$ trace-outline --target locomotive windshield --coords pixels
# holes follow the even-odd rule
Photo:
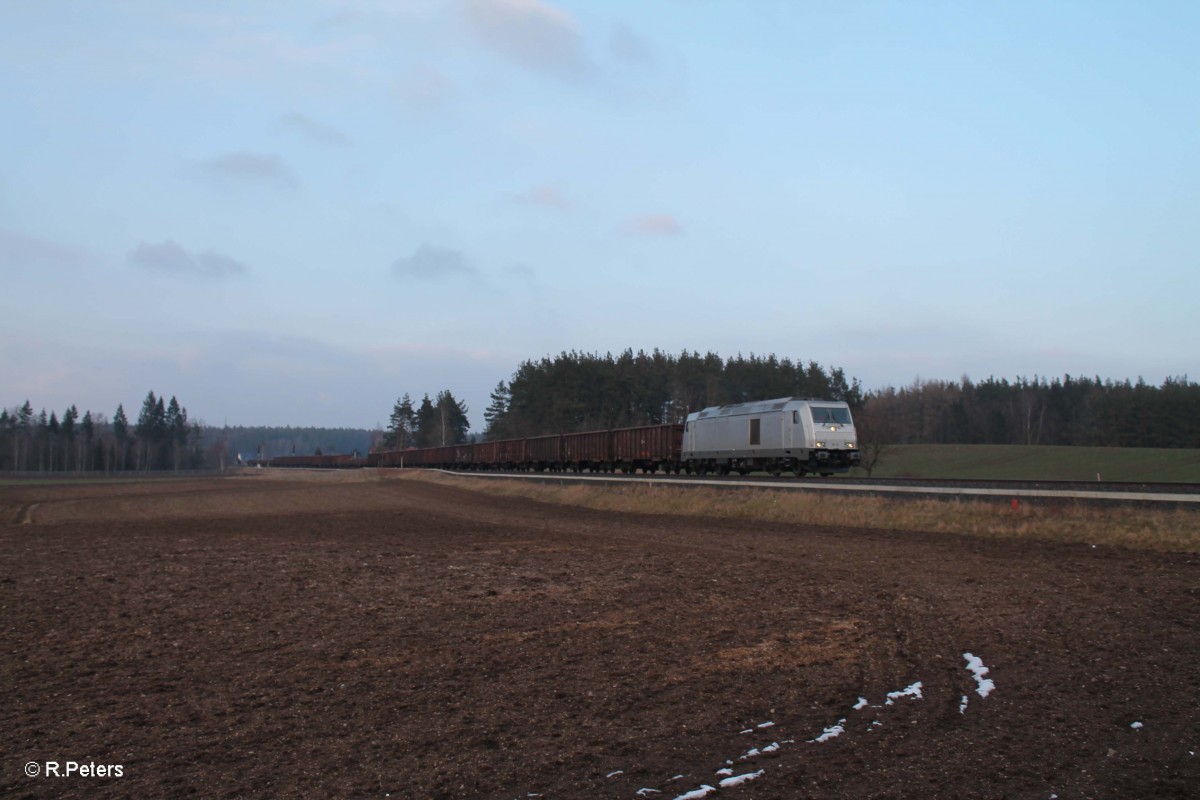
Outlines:
[[[810,406],[812,417],[815,424],[826,424],[851,425],[851,417],[848,409],[843,407]]]

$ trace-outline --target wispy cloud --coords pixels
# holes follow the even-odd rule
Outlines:
[[[651,236],[673,236],[680,235],[683,231],[683,227],[674,216],[667,214],[651,214],[633,218],[627,221],[624,227],[627,233],[632,235]]]
[[[28,236],[0,228],[0,267],[15,269],[21,269],[36,266],[68,266],[79,263],[85,259],[86,253],[80,249]]]
[[[516,198],[520,203],[535,206],[553,209],[559,211],[566,212],[571,210],[571,203],[560,188],[550,184],[541,184],[518,194]]]
[[[297,112],[290,112],[280,117],[280,123],[286,128],[302,135],[316,143],[331,146],[350,146],[350,139],[337,129]]]
[[[452,249],[423,244],[411,256],[400,258],[394,261],[391,268],[394,275],[401,280],[438,281],[456,278],[478,278],[478,270],[472,266],[461,252]]]
[[[131,265],[144,269],[169,275],[219,278],[245,274],[249,269],[246,265],[228,256],[210,250],[195,254],[190,253],[171,239],[159,244],[150,244],[143,242],[126,257]]]
[[[243,182],[270,185],[282,188],[293,188],[299,183],[286,163],[278,156],[240,151],[228,153],[199,161],[198,165],[202,172],[216,177]]]
[[[466,21],[481,43],[521,66],[531,70],[571,78],[581,77],[591,69],[575,19],[566,12],[540,0],[461,0]]]
[[[642,66],[653,66],[657,60],[655,53],[647,41],[625,24],[619,24],[612,31],[609,42],[609,49],[612,54],[621,60]]]
[[[397,97],[402,105],[412,110],[426,112],[439,110],[446,105],[456,92],[456,86],[451,78],[437,68],[427,64],[420,64],[399,77],[397,89]]]

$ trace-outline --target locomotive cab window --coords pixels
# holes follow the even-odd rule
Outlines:
[[[848,409],[840,407],[811,406],[810,408],[814,423],[821,424],[851,425],[851,417]]]
[[[792,415],[792,420],[794,425],[799,424],[799,415],[798,410],[793,410]]]
[[[750,419],[750,439],[749,444],[753,446],[761,444],[760,425],[761,420],[757,418]]]

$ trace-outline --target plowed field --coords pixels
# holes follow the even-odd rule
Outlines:
[[[264,474],[204,481],[0,488],[0,622],[3,626],[0,795],[19,797],[675,798],[679,796],[725,798],[1195,798],[1200,790],[1200,557],[1077,545],[604,513],[478,494],[468,488],[363,472],[351,474]],[[121,776],[47,776],[48,762],[121,766]]]

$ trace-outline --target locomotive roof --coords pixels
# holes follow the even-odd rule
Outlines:
[[[825,400],[817,398],[786,397],[782,398],[719,406],[709,407],[700,411],[695,415],[696,419],[723,416],[727,416],[747,414],[766,413],[783,410],[790,404],[801,404],[806,405],[811,402],[847,405],[842,401]]]

